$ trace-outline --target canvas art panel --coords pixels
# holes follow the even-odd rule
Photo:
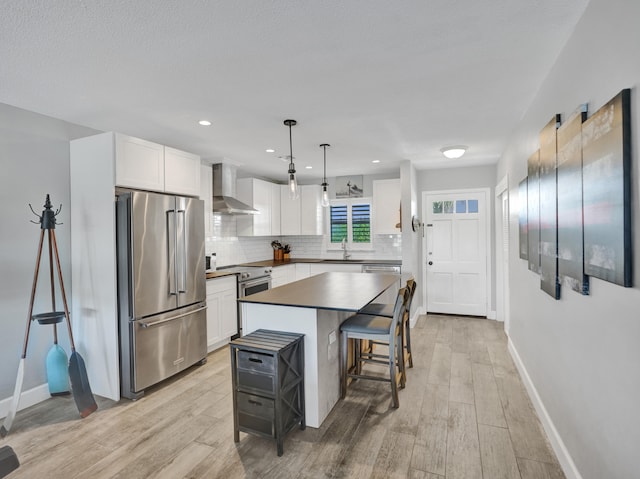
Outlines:
[[[558,214],[558,274],[561,284],[582,294],[589,294],[589,278],[584,272],[583,226],[582,209],[583,196],[582,181],[582,124],[587,116],[586,110],[576,114],[559,128],[557,132],[558,153],[557,168]]]
[[[630,89],[624,89],[583,123],[582,130],[584,209],[584,266],[586,274],[626,287],[632,286],[631,265],[631,206],[630,202],[631,164]]]
[[[519,256],[521,259],[528,260],[528,228],[527,205],[527,184],[528,180],[526,178],[519,183]]]
[[[560,125],[560,115],[556,114],[547,124],[540,133],[539,166],[539,191],[540,205],[539,209],[540,227],[540,265],[541,289],[554,298],[559,300],[560,294],[560,287],[558,279],[557,238],[557,180],[556,173],[557,151],[557,129]]]
[[[539,248],[540,238],[539,220],[540,222],[539,211],[540,202],[539,195],[539,151],[537,151],[529,157],[527,164],[528,168],[527,187],[528,246],[528,269],[539,274],[540,270],[540,252]]]

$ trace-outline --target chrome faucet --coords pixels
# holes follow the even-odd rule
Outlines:
[[[345,237],[343,237],[341,244],[341,245],[343,252],[343,260],[347,260],[350,256],[351,258],[351,254],[348,254],[346,242],[347,238]]]

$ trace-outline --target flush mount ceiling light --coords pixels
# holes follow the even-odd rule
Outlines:
[[[265,152],[269,153],[273,153],[276,151],[273,149],[269,149],[271,148],[267,149],[266,148]]]
[[[292,138],[291,127],[297,124],[296,120],[288,119],[284,121],[285,125],[289,127],[290,147],[290,160],[288,172],[289,178],[288,184],[289,186],[289,199],[297,199],[299,196],[299,191],[297,181],[295,175],[296,172],[294,162],[293,164],[292,142]]]
[[[374,164],[376,164],[380,163],[380,160],[372,160],[373,165]]]
[[[450,159],[456,159],[462,157],[467,150],[467,146],[461,145],[451,146],[445,147],[440,150],[444,156]]]
[[[328,144],[322,144],[318,146],[323,147],[324,161],[323,183],[321,184],[322,188],[322,197],[321,204],[324,208],[329,206],[329,198],[327,189],[328,185],[326,178],[326,148],[331,146]]]
[[[202,126],[211,126],[212,123],[210,121],[206,120],[201,120],[197,123]]]

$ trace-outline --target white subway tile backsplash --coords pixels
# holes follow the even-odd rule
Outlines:
[[[213,215],[213,236],[207,237],[205,246],[207,254],[216,253],[218,267],[269,259],[273,257],[273,250],[270,244],[274,239],[291,246],[291,258],[341,258],[343,254],[339,251],[327,251],[324,236],[285,236],[263,237],[237,237],[236,217],[223,215]],[[401,260],[402,254],[401,234],[393,235],[373,235],[373,244],[371,250],[363,251],[350,251],[352,259],[384,259]]]

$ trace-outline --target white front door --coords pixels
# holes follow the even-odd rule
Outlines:
[[[486,192],[482,190],[462,190],[458,192],[426,193],[423,208],[426,220],[426,249],[425,253],[427,312],[482,316],[487,316],[487,224]]]

